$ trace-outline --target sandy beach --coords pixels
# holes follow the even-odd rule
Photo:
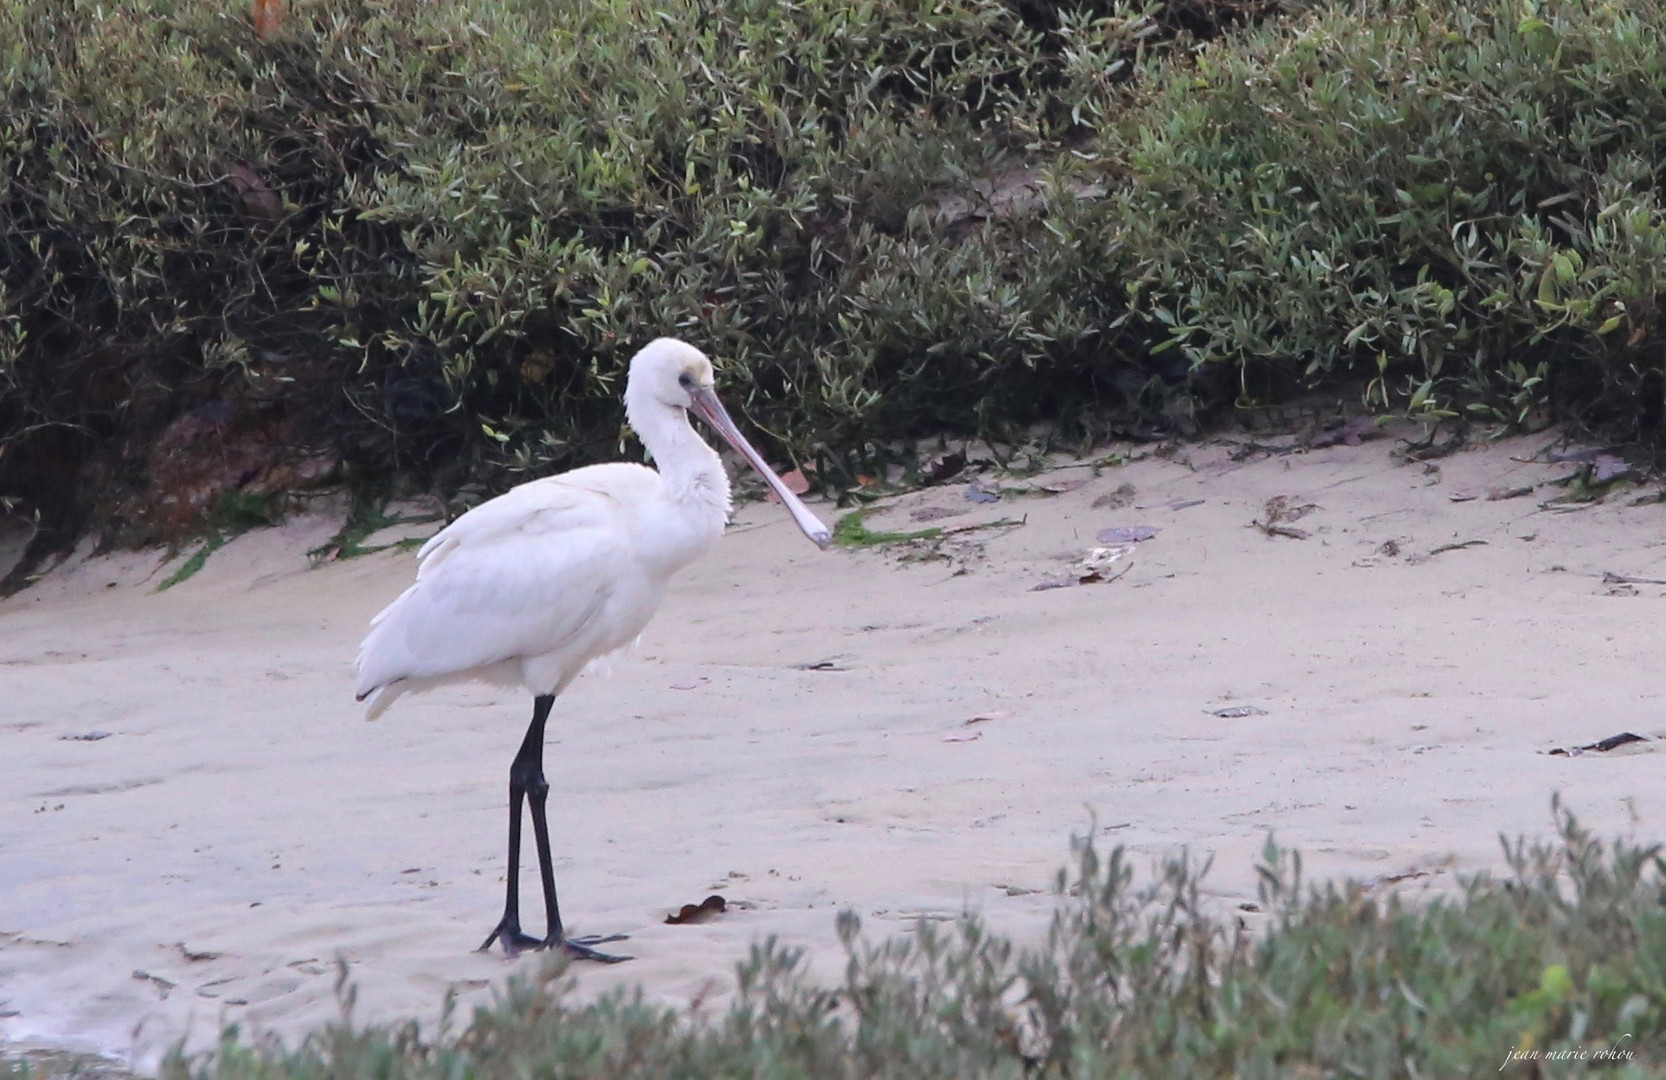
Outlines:
[[[778,505],[747,504],[714,555],[682,574],[636,651],[578,680],[555,707],[548,752],[557,881],[570,931],[630,933],[631,964],[573,968],[582,995],[633,983],[663,1002],[720,999],[750,943],[772,934],[809,950],[818,971],[841,970],[833,916],[854,908],[870,934],[907,933],[918,918],[978,911],[997,929],[1028,941],[1044,934],[1070,836],[1097,822],[1103,839],[1153,858],[1183,847],[1214,858],[1211,893],[1227,906],[1255,898],[1254,861],[1269,833],[1303,852],[1310,877],[1400,878],[1401,889],[1448,888],[1457,874],[1501,867],[1498,833],[1548,835],[1554,791],[1598,834],[1666,838],[1666,786],[1653,737],[1666,736],[1658,658],[1666,654],[1666,504],[1635,504],[1655,486],[1627,487],[1596,503],[1551,504],[1579,463],[1547,459],[1545,434],[1467,449],[1428,465],[1396,459],[1392,438],[1285,453],[1218,438],[1102,468],[1064,461],[1034,477],[981,476],[998,501],[972,501],[967,479],[882,500],[870,529],[956,528],[1016,518],[1022,525],[957,532],[935,545],[817,552]],[[338,957],[357,986],[360,1019],[435,1022],[448,989],[467,1007],[539,960],[473,952],[501,911],[506,771],[531,709],[527,695],[479,686],[410,697],[372,724],[352,700],[351,660],[368,619],[411,580],[415,555],[395,551],[312,568],[306,555],[340,524],[319,515],[237,537],[181,586],[154,591],[177,563],[154,552],[75,558],[0,606],[0,1041],[99,1052],[146,1071],[175,1040],[209,1047],[223,1022],[290,1038],[334,1015]],[[665,925],[666,913],[715,892],[731,901],[729,913],[699,926]],[[1607,753],[1548,754],[1624,732],[1650,738]],[[1154,527],[1147,540],[1101,542],[1101,529]],[[1036,590],[1035,585],[1087,576],[1096,547],[1101,582]]]

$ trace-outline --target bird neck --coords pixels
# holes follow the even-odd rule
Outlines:
[[[719,510],[726,519],[731,507],[730,483],[720,457],[694,430],[684,409],[651,400],[627,403],[627,421],[636,432],[656,464],[666,496],[676,502],[693,502]]]

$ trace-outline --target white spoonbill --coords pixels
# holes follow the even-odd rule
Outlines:
[[[786,487],[739,431],[716,395],[712,365],[700,350],[679,340],[661,337],[640,350],[631,361],[624,398],[627,419],[659,468],[623,463],[595,465],[520,485],[464,514],[421,547],[416,582],[373,619],[357,658],[357,695],[373,720],[402,694],[471,679],[525,686],[535,696],[532,720],[510,768],[508,870],[504,914],[480,949],[500,940],[507,952],[561,946],[575,957],[610,962],[629,958],[600,952],[595,946],[622,936],[568,938],[557,905],[546,817],[547,784],[542,767],[545,723],[556,697],[588,663],[635,640],[658,608],[670,577],[709,549],[721,535],[731,508],[730,483],[718,455],[692,430],[686,411],[693,409],[760,472],[809,538],[824,550],[832,544],[829,530]],[[546,912],[546,934],[541,940],[522,932],[517,904],[522,798],[530,807]]]

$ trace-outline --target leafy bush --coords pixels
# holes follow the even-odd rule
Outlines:
[[[525,0],[298,0],[270,33],[258,33],[243,5],[214,0],[0,2],[4,104],[0,124],[0,493],[21,494],[62,536],[73,536],[90,510],[109,538],[141,540],[193,527],[230,487],[268,494],[334,478],[338,458],[362,475],[406,469],[443,484],[574,464],[618,449],[623,362],[652,335],[677,332],[708,346],[768,443],[796,454],[904,430],[1035,419],[1095,389],[1086,369],[1103,358],[1100,331],[1121,309],[1095,249],[1046,226],[1046,206],[1096,197],[1103,189],[1051,161],[1053,148],[1087,139],[1145,49],[1276,10],[1275,0],[1195,0],[1158,19],[1133,6],[903,0],[550,4]]]
[[[442,489],[479,479],[488,487],[621,451],[619,388],[627,355],[652,335],[677,332],[707,346],[771,454],[818,461],[832,483],[872,439],[929,431],[1120,417],[1177,423],[1230,400],[1263,401],[1328,380],[1369,381],[1369,404],[1520,426],[1557,413],[1658,435],[1666,393],[1655,289],[1666,252],[1658,179],[1666,114],[1666,1],[1416,0],[1315,6],[1308,0],[1088,0],[608,2],[296,0],[276,29],[257,33],[243,5],[211,0],[0,0],[0,167],[0,495],[42,516],[32,560],[96,522],[108,541],[140,541],[198,530],[229,491],[264,500],[348,476],[365,485],[404,471]]]
[[[1656,46],[1666,31],[1666,5],[1503,0],[1479,2],[1411,1],[1321,9],[1301,21],[1261,26],[1167,71],[1143,109],[1130,115],[1118,145],[1131,173],[1116,210],[1136,323],[1196,364],[1225,366],[1253,396],[1346,373],[1374,376],[1370,400],[1442,413],[1462,403],[1472,416],[1521,423],[1554,404],[1561,414],[1624,424],[1635,437],[1659,435],[1666,382],[1656,291],[1666,260],[1660,193],[1661,132],[1666,129],[1666,58]]]
[[[582,1006],[565,1000],[565,981],[553,974],[515,986],[454,1031],[426,1037],[415,1028],[358,1027],[345,1020],[292,1047],[246,1044],[230,1031],[215,1057],[167,1062],[163,1080],[417,1080],[430,1077],[898,1077],[1341,1077],[1540,1075],[1541,1063],[1618,1048],[1614,1077],[1659,1075],[1666,1023],[1666,870],[1657,848],[1606,847],[1567,817],[1559,844],[1507,844],[1510,879],[1470,878],[1455,897],[1408,904],[1358,883],[1304,889],[1299,859],[1268,844],[1260,898],[1270,920],[1265,936],[1250,935],[1236,918],[1213,914],[1200,889],[1204,871],[1184,858],[1168,861],[1153,884],[1136,889],[1126,853],[1079,845],[1074,875],[1060,875],[1060,908],[1045,944],[1026,949],[991,934],[974,918],[874,945],[864,941],[853,913],[839,921],[850,962],[843,986],[825,989],[805,978],[799,954],[767,941],[741,966],[738,998],[723,1017],[687,1016],[622,993]]]

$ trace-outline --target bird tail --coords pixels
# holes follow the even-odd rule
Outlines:
[[[400,644],[403,635],[396,629],[401,608],[415,590],[414,585],[371,619],[370,629],[361,643],[355,662],[357,679],[356,701],[368,701],[366,720],[375,720],[410,687],[400,685],[409,674]]]
[[[366,721],[373,721],[379,718],[406,689],[402,680],[372,689],[356,696],[356,700],[362,702],[368,701],[365,717]]]

